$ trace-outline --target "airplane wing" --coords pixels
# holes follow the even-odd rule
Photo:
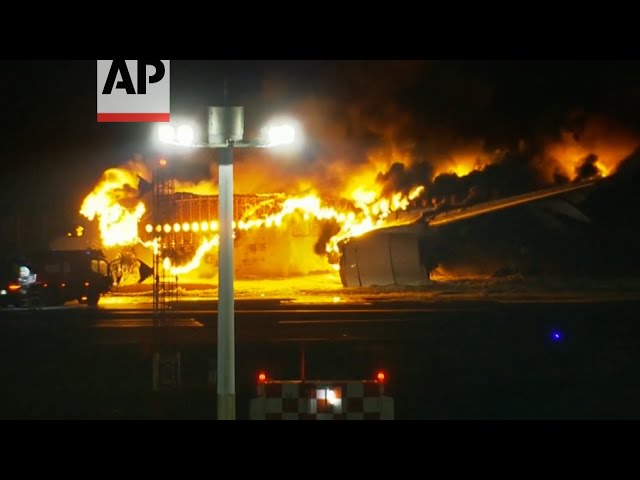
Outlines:
[[[569,184],[514,196],[498,200],[480,203],[472,206],[459,208],[440,213],[428,218],[427,222],[429,226],[438,226],[447,224],[516,206],[528,203],[534,202],[585,189],[596,185],[598,181],[593,180],[589,181]],[[569,210],[566,206],[562,207],[556,204],[555,208],[564,210],[560,213],[567,213],[568,215]],[[569,216],[576,217],[576,213],[577,209],[574,208]],[[585,217],[582,213],[579,220],[584,221]]]

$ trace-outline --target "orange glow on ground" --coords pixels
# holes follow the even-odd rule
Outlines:
[[[336,306],[333,300],[337,295],[341,298],[340,307],[351,304],[369,304],[375,300],[379,308],[384,308],[385,301],[418,301],[442,303],[474,300],[485,301],[489,299],[512,302],[589,302],[607,299],[623,300],[640,298],[640,288],[636,278],[622,283],[620,279],[604,280],[589,279],[587,284],[583,278],[561,278],[525,281],[521,278],[493,278],[489,276],[471,276],[458,271],[452,272],[448,280],[438,280],[422,287],[385,287],[343,288],[337,274],[319,274],[283,279],[235,280],[236,308],[241,308],[241,301],[276,300],[284,304],[317,304],[329,307]],[[120,308],[136,305],[140,308],[151,308],[153,302],[152,283],[146,282],[119,288],[110,294],[101,297],[99,306],[105,308]],[[217,301],[217,288],[213,282],[196,284],[179,284],[179,302],[189,303],[212,302]]]

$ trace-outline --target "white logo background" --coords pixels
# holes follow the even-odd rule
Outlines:
[[[113,60],[97,60],[97,113],[140,113],[144,114],[155,113],[170,114],[170,60],[161,60],[165,68],[165,75],[158,83],[148,83],[149,78],[155,74],[155,66],[146,65],[146,94],[128,94],[124,88],[116,88],[118,82],[122,81],[122,76],[119,71],[110,94],[102,94]],[[138,92],[138,60],[125,60],[134,87]]]

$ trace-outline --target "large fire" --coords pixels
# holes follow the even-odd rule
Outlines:
[[[437,166],[434,173],[434,178],[441,174],[454,174],[459,177],[463,177],[474,171],[479,171],[494,161],[484,150],[482,142],[478,142],[456,151],[451,154],[444,156],[437,161]]]
[[[572,180],[577,177],[596,176],[606,177],[614,173],[620,162],[632,153],[638,146],[637,138],[618,125],[614,125],[599,118],[592,118],[579,135],[569,132],[562,132],[560,140],[551,143],[547,146],[546,155],[554,162],[547,162],[547,165],[553,165],[554,169],[546,169],[550,182],[555,174],[559,174]]]
[[[138,242],[138,225],[146,210],[144,203],[137,198],[138,194],[137,187],[138,181],[137,174],[130,170],[122,168],[114,168],[106,171],[94,189],[84,200],[80,209],[80,213],[92,221],[96,216],[98,219],[102,244],[107,247],[132,245]]]
[[[330,197],[326,195],[326,185],[316,188],[310,178],[296,179],[292,191],[269,200],[267,208],[257,207],[234,221],[234,234],[237,238],[245,232],[292,232],[304,225],[315,225],[315,240],[306,252],[289,252],[300,263],[322,260],[325,270],[338,269],[339,241],[362,235],[372,230],[402,223],[400,212],[411,210],[420,211],[432,205],[428,187],[438,175],[445,173],[463,177],[474,171],[482,171],[487,165],[500,162],[500,153],[487,154],[480,143],[442,158],[434,165],[429,178],[416,179],[413,183],[405,181],[396,191],[390,191],[390,172],[394,166],[412,167],[412,159],[408,151],[393,147],[370,153],[367,162],[355,166],[345,162],[333,162],[325,173],[342,179]],[[138,189],[138,180],[148,171],[141,162],[133,162],[126,167],[107,170],[92,192],[84,200],[79,212],[90,220],[97,218],[103,247],[127,247],[142,245],[161,255],[162,234],[198,234],[189,238],[193,245],[188,258],[181,257],[163,262],[166,271],[172,275],[183,276],[198,270],[209,252],[217,248],[219,243],[218,222],[211,218],[205,217],[157,225],[149,219],[142,223],[149,208]],[[571,180],[588,176],[605,176],[614,172],[617,165],[636,147],[633,141],[613,142],[595,141],[591,130],[587,129],[582,141],[566,136],[547,147],[544,171],[549,174],[548,183],[553,184],[555,175],[559,173]],[[175,191],[209,196],[218,194],[214,180],[205,180],[194,184],[175,182]],[[318,186],[325,179],[318,178]],[[272,255],[264,251],[265,258]]]
[[[98,219],[102,245],[106,247],[142,245],[159,253],[160,233],[199,233],[200,243],[189,260],[175,265],[165,261],[166,270],[172,275],[184,275],[197,269],[201,264],[203,257],[219,245],[218,221],[166,224],[162,225],[140,224],[147,209],[137,190],[139,178],[133,170],[141,170],[129,164],[128,168],[115,168],[107,170],[96,187],[84,200],[80,212],[90,220]],[[407,193],[397,192],[384,197],[378,188],[356,187],[350,194],[350,200],[339,205],[326,203],[317,193],[283,196],[282,201],[272,207],[270,213],[255,213],[234,223],[235,232],[248,232],[261,229],[288,229],[296,222],[317,222],[332,226],[332,233],[325,241],[323,255],[326,259],[326,269],[337,269],[338,243],[345,238],[358,236],[374,229],[395,223],[389,216],[396,211],[404,210],[424,192],[425,186],[417,185]],[[206,181],[194,185],[178,184],[175,190],[209,194],[214,188],[211,182]],[[141,240],[141,232],[157,236],[152,240]]]
[[[406,195],[399,192],[388,198],[376,198],[374,192],[360,190],[355,193],[353,201],[342,208],[326,204],[317,194],[308,194],[301,196],[290,196],[277,205],[275,213],[250,216],[233,223],[234,229],[239,232],[249,232],[261,229],[271,229],[280,230],[294,228],[293,224],[316,222],[333,225],[335,233],[326,242],[323,250],[327,260],[326,267],[337,269],[338,243],[345,238],[358,236],[374,229],[390,224],[388,218],[391,213],[405,209],[425,188],[419,185]],[[204,221],[174,225],[171,229],[162,227],[165,232],[178,232],[211,233],[208,237],[204,235],[192,259],[180,266],[171,266],[169,270],[172,275],[181,275],[186,274],[198,268],[205,254],[217,247],[219,242],[218,225],[216,221],[208,222]],[[150,225],[152,231],[157,228]]]

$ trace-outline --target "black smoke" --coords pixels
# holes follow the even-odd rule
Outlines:
[[[595,186],[585,191],[555,199],[554,202],[565,202],[575,207],[590,219],[588,224],[550,210],[548,202],[543,201],[432,229],[429,245],[432,263],[460,276],[471,275],[491,276],[501,274],[520,275],[530,278],[557,276],[583,277],[587,281],[636,276],[640,268],[640,251],[635,247],[640,234],[640,198],[637,194],[637,186],[640,181],[640,149],[622,162],[616,173],[597,182]],[[580,168],[587,170],[597,159],[587,158]]]
[[[326,246],[329,241],[334,235],[338,234],[340,230],[340,226],[334,221],[326,221],[321,223],[321,229],[319,237],[317,241],[314,246],[314,252],[318,255],[326,255]]]

